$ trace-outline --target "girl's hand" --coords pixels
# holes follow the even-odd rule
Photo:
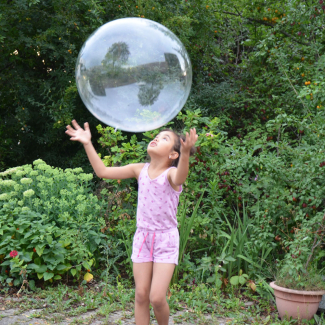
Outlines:
[[[198,136],[196,133],[196,129],[194,128],[192,129],[190,129],[190,133],[189,135],[187,131],[186,134],[186,138],[185,142],[181,139],[180,138],[181,145],[180,152],[189,154],[191,149],[195,144],[198,138]]]
[[[68,129],[64,132],[71,137],[70,140],[74,141],[78,141],[85,145],[89,144],[91,139],[91,135],[89,126],[88,122],[84,123],[84,129],[81,128],[75,120],[72,120],[72,124],[74,128],[72,128],[69,124],[66,128]]]

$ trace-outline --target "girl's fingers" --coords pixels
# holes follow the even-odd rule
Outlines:
[[[185,141],[182,139],[180,139],[181,143],[181,146],[189,149],[190,148],[195,144],[198,138],[198,135],[196,134],[196,130],[197,129],[193,128],[189,130],[191,131],[190,132],[186,132]]]
[[[74,134],[73,130],[66,130],[65,133],[70,136],[73,136]]]
[[[72,125],[73,125],[75,129],[80,129],[81,128],[77,122],[75,121],[77,120],[72,120]]]
[[[85,124],[84,122],[84,127],[85,131],[89,131],[90,130],[89,125],[89,124],[87,121]]]
[[[192,135],[187,132],[186,135],[186,142],[188,143],[190,140],[191,136]]]
[[[75,132],[68,130],[64,132],[66,133],[66,134],[72,138],[70,139],[74,138],[75,140],[76,137]]]
[[[193,140],[195,137],[195,133],[194,129],[191,129],[191,142],[193,142]]]
[[[194,127],[193,129],[190,130],[190,137],[191,147],[194,143],[195,144],[197,137],[196,131]]]

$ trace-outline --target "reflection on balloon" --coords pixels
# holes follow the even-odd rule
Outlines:
[[[110,22],[100,27],[87,39],[79,53],[76,66],[76,80],[79,93],[84,103],[90,112],[101,121],[115,128],[132,132],[142,132],[160,127],[175,117],[185,104],[190,91],[192,79],[192,72],[190,60],[185,48],[178,38],[167,28],[155,22],[141,18],[125,18]]]

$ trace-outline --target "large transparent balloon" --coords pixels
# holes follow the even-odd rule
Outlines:
[[[175,117],[185,104],[190,91],[192,80],[192,72],[190,60],[187,51],[181,42],[170,30],[158,23],[142,18],[125,18],[110,22],[100,27],[87,39],[79,53],[76,66],[76,80],[79,93],[85,105],[92,114],[101,121],[115,128],[132,132],[141,132],[151,130],[162,126]]]

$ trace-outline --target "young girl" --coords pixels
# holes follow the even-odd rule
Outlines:
[[[66,134],[70,136],[72,141],[78,141],[83,144],[93,169],[98,177],[108,179],[117,179],[136,178],[138,182],[137,229],[133,239],[133,247],[132,258],[136,292],[135,297],[135,315],[136,325],[148,325],[150,320],[149,303],[153,306],[154,312],[159,325],[167,325],[169,318],[169,307],[166,299],[166,295],[175,267],[178,263],[179,247],[179,236],[176,216],[179,196],[182,191],[182,185],[185,181],[189,171],[189,156],[194,153],[194,146],[198,137],[195,128],[181,137],[171,130],[165,130],[159,133],[154,140],[149,143],[147,151],[151,159],[151,163],[141,163],[131,164],[121,167],[106,167],[97,154],[91,142],[91,135],[88,123],[84,123],[84,130],[73,119],[72,123],[73,127],[67,126]]]

